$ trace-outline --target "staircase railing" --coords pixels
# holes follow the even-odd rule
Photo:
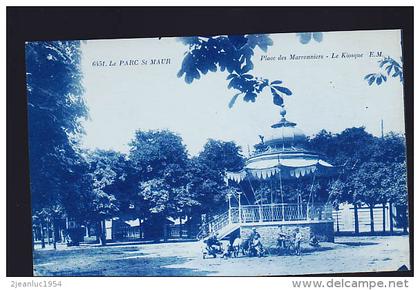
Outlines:
[[[202,239],[206,237],[212,232],[216,232],[220,230],[224,227],[230,224],[231,222],[229,219],[229,211],[228,211],[213,217],[213,219],[208,222],[203,224],[197,235],[197,239]]]

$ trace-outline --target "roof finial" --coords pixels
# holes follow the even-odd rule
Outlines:
[[[284,105],[282,105],[280,111],[280,115],[282,116],[282,120],[286,119],[285,118],[285,116],[287,112],[284,107]]]
[[[297,124],[296,123],[290,122],[286,120],[285,116],[287,112],[285,108],[284,103],[281,107],[280,111],[281,119],[278,123],[274,124],[271,126],[272,128],[285,127],[293,127]]]

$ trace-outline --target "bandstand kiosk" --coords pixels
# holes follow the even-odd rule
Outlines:
[[[252,188],[253,182],[268,182],[276,179],[277,189],[272,190],[269,199],[255,199],[255,204],[244,204],[243,194],[240,190],[228,195],[229,207],[227,212],[217,217],[210,225],[210,230],[218,232],[220,237],[226,237],[234,232],[239,233],[242,237],[248,235],[254,226],[260,234],[263,244],[269,247],[274,245],[279,231],[290,232],[298,228],[305,239],[309,239],[311,233],[317,236],[318,240],[333,242],[334,238],[332,207],[328,202],[316,203],[314,199],[316,192],[311,189],[310,195],[304,200],[299,196],[296,203],[285,202],[288,193],[284,192],[283,185],[285,181],[292,182],[301,178],[311,178],[312,182],[317,178],[330,178],[336,174],[335,167],[324,160],[321,155],[304,149],[306,140],[304,133],[296,127],[296,124],[285,119],[286,111],[282,105],[280,112],[281,120],[277,123],[271,126],[272,133],[266,140],[262,139],[263,149],[251,155],[246,161],[243,169],[237,172],[226,172],[226,180],[229,184],[238,185],[245,182]],[[233,197],[237,200],[237,206],[232,206],[231,201]]]

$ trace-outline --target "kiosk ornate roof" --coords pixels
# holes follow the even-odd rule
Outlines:
[[[272,148],[287,148],[299,145],[306,141],[306,136],[303,131],[296,127],[296,123],[291,122],[285,119],[286,112],[285,108],[281,107],[280,113],[281,119],[278,123],[271,125],[272,131],[270,137],[269,135],[264,144]]]
[[[312,152],[304,149],[303,147],[306,137],[302,131],[296,127],[296,123],[291,122],[285,119],[286,111],[282,106],[280,113],[282,119],[272,126],[273,132],[263,144],[266,145],[266,149],[252,155],[246,160],[244,168],[238,172],[227,172],[227,177],[238,182],[244,179],[248,173],[252,176],[259,179],[265,179],[278,174],[282,175],[282,178],[288,178],[293,177],[298,178],[318,171],[318,174],[326,175],[331,174],[330,170],[335,167],[324,160],[322,156],[316,152]]]

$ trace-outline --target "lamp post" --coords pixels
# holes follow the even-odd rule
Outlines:
[[[231,207],[231,199],[232,195],[229,191],[227,194],[228,204],[228,221],[230,225],[232,222]]]
[[[238,197],[238,211],[239,219],[239,223],[242,223],[242,215],[241,200],[241,192],[239,191],[237,191]]]

